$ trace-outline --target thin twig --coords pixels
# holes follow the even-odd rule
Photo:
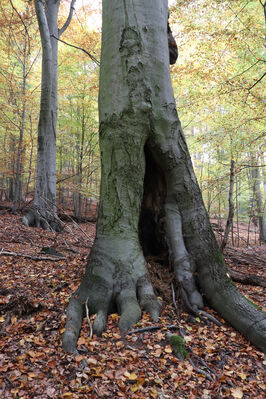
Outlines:
[[[189,362],[195,370],[196,371],[200,374],[204,375],[209,381],[213,381],[213,379],[211,375],[205,371],[195,366],[194,361],[193,363],[192,359],[189,358],[188,360]]]
[[[175,296],[175,292],[174,287],[172,282],[171,282],[172,298],[173,303],[175,308],[178,321],[180,320],[180,316],[178,308],[176,302]]]
[[[62,209],[63,214],[64,214],[69,218],[76,228],[78,228],[85,236],[88,240],[91,240],[91,236],[90,238],[85,231],[75,222],[73,218],[69,215]],[[57,214],[57,217],[61,223],[62,223],[62,222],[58,216]],[[71,231],[73,235],[74,235],[72,231]]]
[[[89,314],[88,301],[88,297],[85,303],[86,315],[88,322],[90,330],[90,334],[89,335],[90,339],[92,338],[93,334],[93,329],[90,319]]]
[[[171,330],[171,329],[175,330],[179,330],[179,326],[175,325],[168,325],[166,326],[150,326],[133,330],[128,332],[127,335],[131,335],[135,333],[139,333],[153,331],[164,329],[168,329]]]
[[[250,90],[256,86],[264,77],[265,75],[266,77],[266,71],[252,86],[247,89]]]

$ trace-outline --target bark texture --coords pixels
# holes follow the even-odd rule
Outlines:
[[[58,230],[59,227],[56,216],[56,135],[57,113],[58,102],[57,97],[57,88],[58,84],[57,80],[58,62],[58,37],[67,29],[72,17],[75,0],[71,1],[69,16],[61,29],[58,28],[58,11],[61,0],[35,0],[35,9],[38,22],[42,46],[42,71],[41,94],[40,113],[38,130],[37,169],[36,184],[34,198],[34,208],[22,218],[22,223],[28,226],[41,226],[45,228]]]
[[[168,0],[103,0],[103,25],[99,104],[100,120],[100,141],[102,165],[101,192],[96,238],[80,287],[71,299],[67,311],[66,330],[63,337],[63,345],[66,350],[75,352],[85,304],[89,306],[90,313],[96,313],[93,329],[98,335],[105,329],[108,312],[118,309],[121,314],[119,325],[122,331],[128,330],[140,317],[142,307],[150,312],[154,320],[158,319],[161,306],[154,294],[147,272],[142,249],[139,242],[139,228],[142,232],[142,242],[149,236],[139,217],[144,217],[164,232],[165,240],[162,246],[167,248],[170,260],[183,296],[192,312],[197,313],[203,306],[203,297],[227,320],[258,347],[265,350],[266,326],[265,314],[259,311],[239,293],[227,273],[222,256],[213,233],[195,176],[184,136],[177,113],[170,78],[167,32]],[[198,282],[194,279],[197,273]]]

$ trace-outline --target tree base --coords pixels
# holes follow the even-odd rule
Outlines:
[[[116,311],[120,314],[119,326],[122,334],[129,330],[141,317],[141,309],[148,311],[154,321],[158,321],[162,306],[161,302],[155,296],[151,282],[146,268],[145,261],[140,248],[138,242],[131,240],[112,238],[101,238],[96,240],[80,286],[70,300],[67,310],[66,330],[63,336],[63,346],[66,351],[75,353],[76,349],[76,344],[79,334],[83,317],[85,313],[85,307],[89,314],[96,313],[96,315],[93,326],[93,332],[100,336],[106,327],[108,313]]]
[[[46,230],[54,231],[58,232],[62,231],[62,226],[59,221],[58,222],[55,218],[51,218],[43,216],[41,214],[38,210],[34,210],[32,209],[27,212],[27,214],[22,217],[22,224],[29,227],[36,227],[40,228],[41,227]]]

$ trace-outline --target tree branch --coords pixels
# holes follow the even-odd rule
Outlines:
[[[260,62],[265,62],[264,60],[260,59],[258,60],[249,67],[241,72],[237,74],[229,79],[228,78],[228,82],[231,81],[237,77],[241,76],[242,75],[247,72],[255,66]]]
[[[3,248],[0,252],[0,256],[11,256],[28,258],[33,260],[40,261],[46,260],[53,261],[57,261],[66,259],[66,257],[50,256],[36,256],[27,254],[11,252],[12,251],[4,251]]]
[[[250,90],[256,86],[264,77],[266,75],[266,71],[252,86],[247,89]]]
[[[66,42],[67,41],[62,40],[58,38],[54,35],[53,34],[50,36],[61,42],[71,47],[81,50],[87,54],[92,60],[94,62],[99,66],[100,66],[100,62],[91,54],[86,50],[82,48],[71,44]]]
[[[28,39],[29,51],[30,49],[30,37],[28,32],[27,27],[22,18],[20,14],[17,10],[12,1],[13,0],[9,0],[11,5],[13,9],[16,13],[21,21],[24,27],[26,34],[28,38]]]
[[[165,326],[150,326],[137,329],[129,331],[126,335],[131,335],[136,333],[140,333],[154,331],[164,329],[175,330],[179,330],[180,328],[179,326],[175,325],[167,325]]]
[[[74,7],[76,0],[72,0],[70,6],[69,14],[67,19],[62,27],[58,31],[58,36],[60,37],[63,33],[68,27],[71,21],[73,15],[74,9]]]

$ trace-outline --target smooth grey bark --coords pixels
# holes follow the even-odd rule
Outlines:
[[[256,203],[257,212],[259,224],[259,242],[265,244],[266,242],[266,226],[264,214],[265,212],[264,207],[265,207],[260,187],[261,185],[261,178],[260,173],[259,166],[255,166],[251,168],[251,174],[253,182],[253,191]]]
[[[17,211],[19,201],[21,196],[22,187],[21,176],[22,168],[22,164],[23,140],[25,127],[26,111],[26,84],[28,75],[27,68],[27,58],[30,53],[30,47],[28,47],[28,41],[26,37],[25,39],[23,45],[22,58],[21,60],[23,73],[22,76],[22,107],[20,124],[19,133],[20,131],[19,137],[17,153],[16,166],[14,185],[14,199],[12,211],[15,212]],[[24,35],[26,36],[26,31]]]
[[[240,294],[227,274],[224,262],[212,230],[193,169],[185,139],[177,113],[171,85],[167,36],[167,21],[168,7],[167,0],[103,0],[102,52],[101,61],[99,105],[101,159],[102,163],[101,192],[96,237],[81,285],[70,300],[67,310],[66,330],[63,336],[63,346],[67,351],[76,352],[76,344],[81,326],[85,302],[90,313],[96,313],[93,329],[98,335],[105,329],[108,313],[116,309],[121,313],[119,325],[122,331],[129,329],[141,316],[141,308],[148,310],[155,321],[159,318],[161,305],[155,296],[149,278],[139,238],[139,225],[142,207],[150,208],[155,217],[163,213],[164,229],[170,260],[183,296],[191,311],[197,313],[203,306],[203,297],[227,320],[258,347],[265,351],[266,325],[265,313],[257,311],[256,307]],[[158,177],[158,187],[150,183],[150,190],[144,190],[144,180],[150,161],[157,167],[150,169],[151,176]],[[195,279],[197,272],[199,288]]]
[[[228,201],[229,207],[227,220],[223,239],[221,245],[221,249],[222,253],[227,244],[229,234],[231,229],[233,229],[234,208],[233,194],[234,190],[234,185],[235,165],[235,161],[231,159],[230,176],[229,192]],[[233,231],[232,234],[233,236]]]
[[[56,135],[57,113],[57,88],[58,84],[57,80],[58,64],[58,39],[62,33],[66,30],[72,18],[74,6],[76,0],[71,1],[69,16],[61,29],[58,28],[58,11],[61,0],[35,0],[34,4],[40,32],[42,47],[42,71],[41,94],[40,115],[39,119],[38,132],[37,166],[35,192],[34,199],[34,208],[28,214],[23,217],[22,222],[26,225],[33,225],[57,229],[56,214]]]

